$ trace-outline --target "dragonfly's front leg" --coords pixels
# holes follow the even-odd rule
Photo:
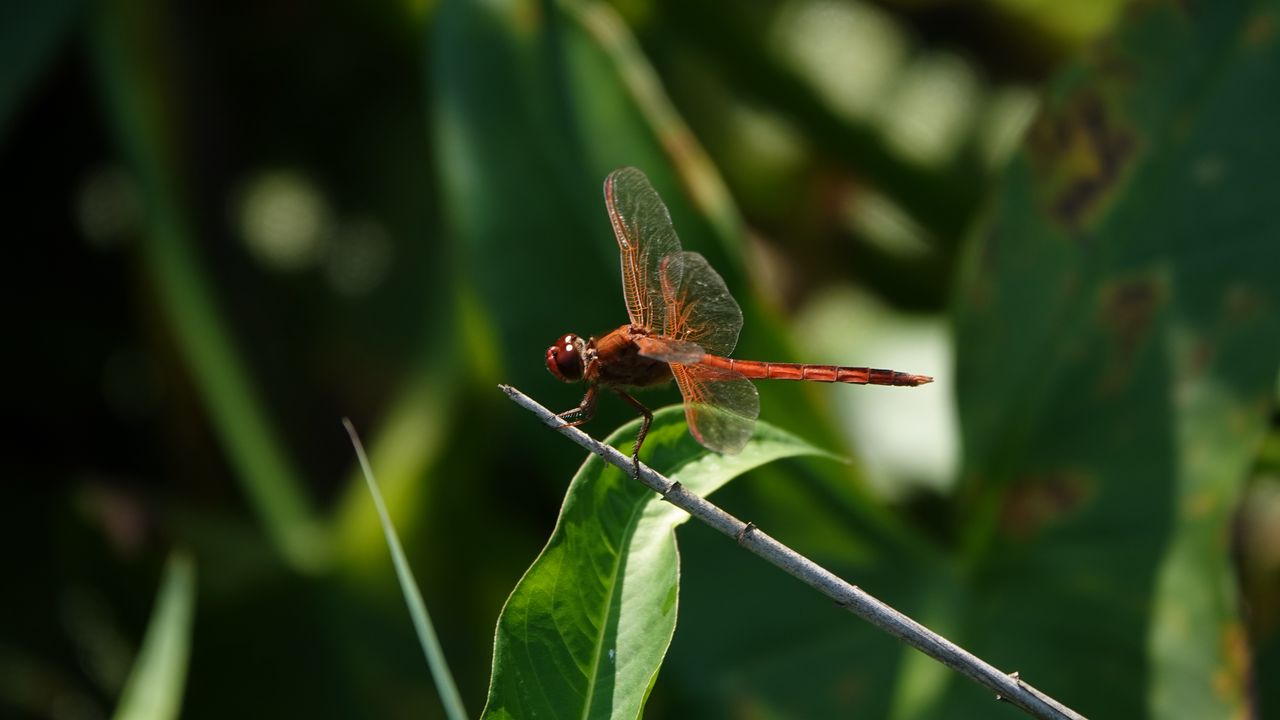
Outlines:
[[[586,393],[577,407],[557,414],[558,418],[567,421],[563,428],[580,426],[593,418],[595,412],[598,387],[593,384],[588,386]]]
[[[639,463],[638,456],[653,419],[653,414],[648,408],[636,399],[621,389],[613,388],[613,392],[637,409],[643,415],[643,421],[635,442],[632,455],[633,467],[633,474],[638,480],[639,472]]]

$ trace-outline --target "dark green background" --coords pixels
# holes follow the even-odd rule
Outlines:
[[[341,424],[346,415],[361,429],[469,710],[481,710],[500,605],[548,537],[563,493],[583,454],[507,402],[493,386],[507,381],[560,410],[579,398],[542,369],[542,350],[560,332],[596,333],[624,321],[614,250],[599,189],[606,172],[624,164],[643,168],[670,206],[681,239],[720,269],[747,315],[740,356],[811,360],[814,339],[798,330],[811,300],[834,288],[858,287],[906,318],[949,328],[956,364],[928,369],[954,391],[962,457],[951,486],[886,494],[869,488],[860,466],[794,460],[760,469],[720,491],[720,502],[865,588],[1091,717],[1217,717],[1280,714],[1276,628],[1280,618],[1280,421],[1275,412],[1280,351],[1280,93],[1280,2],[1088,3],[945,2],[566,2],[178,3],[60,0],[0,10],[0,218],[6,238],[8,477],[0,486],[0,716],[94,718],[111,714],[150,615],[165,558],[175,546],[191,551],[199,581],[185,717],[434,717],[441,713]],[[1018,715],[699,527],[682,528],[681,621],[646,714],[652,717],[1013,717]],[[810,38],[782,31],[815,7],[899,47],[879,103],[852,112],[785,56]],[[831,398],[862,389],[761,386],[763,418],[819,446],[853,456]],[[969,109],[946,152],[927,157],[891,137],[939,109],[899,100],[939,58],[962,73],[935,75],[934,95],[959,95]],[[317,218],[319,243],[293,265],[256,249],[241,218],[254,197],[299,198],[313,210],[281,215],[277,235]],[[865,70],[884,47],[854,32],[826,55],[834,78]],[[903,250],[865,222],[869,197],[896,207],[919,247]],[[605,403],[590,429],[598,438],[631,416],[622,403]],[[1008,97],[1038,107],[1033,123],[997,112]],[[998,118],[1010,119],[1007,152],[990,149]],[[823,325],[823,335],[845,336],[852,322]]]

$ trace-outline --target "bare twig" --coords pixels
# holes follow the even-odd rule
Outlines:
[[[1017,673],[1004,673],[798,553],[769,536],[751,523],[744,523],[703,498],[641,463],[638,480],[661,495],[663,499],[736,541],[740,545],[822,593],[851,612],[996,693],[996,699],[1011,703],[1035,717],[1054,720],[1083,720],[1083,716],[1026,683]],[[597,441],[578,429],[569,427],[552,412],[513,387],[501,385],[501,389],[514,401],[579,445],[632,475],[632,459],[614,448]]]

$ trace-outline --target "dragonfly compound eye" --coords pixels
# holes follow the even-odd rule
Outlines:
[[[581,351],[582,343],[577,336],[570,334],[562,337],[546,351],[546,364],[549,371],[556,377],[565,382],[575,382],[582,379],[584,371],[583,357]]]

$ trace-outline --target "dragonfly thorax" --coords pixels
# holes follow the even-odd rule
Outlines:
[[[585,367],[586,342],[576,335],[572,334],[566,334],[549,347],[546,353],[546,365],[549,371],[558,379],[565,382],[576,382],[583,379]]]

